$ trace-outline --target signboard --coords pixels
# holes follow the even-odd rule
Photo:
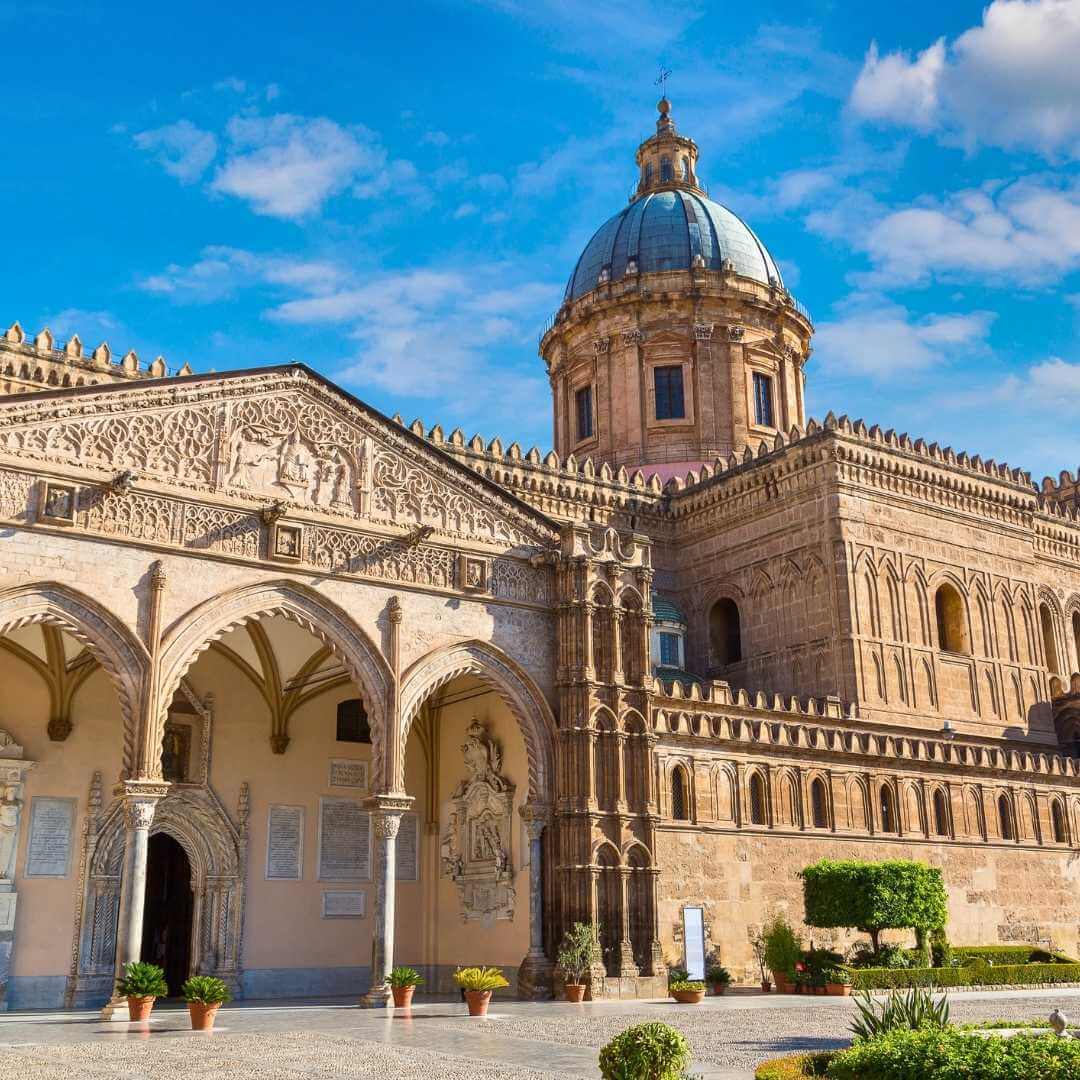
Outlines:
[[[60,798],[37,796],[31,800],[30,832],[27,848],[25,877],[67,877],[69,871],[76,800],[71,798]]]
[[[703,908],[699,906],[683,907],[683,920],[685,959],[684,964],[690,980],[705,980],[705,946]]]
[[[265,875],[267,880],[298,880],[302,879],[303,855],[304,808],[299,806],[271,805],[268,812],[266,871]]]
[[[371,879],[371,818],[358,801],[344,798],[322,797],[320,801],[318,848],[318,880],[347,882]]]
[[[322,918],[361,918],[365,916],[366,896],[365,892],[323,891],[322,896]]]

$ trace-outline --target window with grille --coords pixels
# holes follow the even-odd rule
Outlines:
[[[370,743],[371,739],[369,721],[361,699],[349,699],[340,703],[337,708],[337,725],[336,738],[338,742]]]
[[[758,426],[775,427],[772,393],[772,380],[769,376],[759,373],[753,373],[753,380],[755,422]]]
[[[686,775],[682,767],[676,767],[671,776],[671,789],[672,819],[684,821],[689,820],[687,790]]]
[[[591,385],[577,389],[576,397],[577,437],[579,441],[592,437],[593,433],[592,390]]]
[[[654,372],[655,406],[655,416],[657,420],[680,419],[685,417],[682,366],[671,366],[655,367]]]
[[[680,663],[679,635],[668,632],[661,632],[659,636],[660,652],[660,662],[662,666],[679,667]]]

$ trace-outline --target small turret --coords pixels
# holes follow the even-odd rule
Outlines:
[[[639,182],[634,198],[638,198],[647,193],[660,190],[681,189],[704,193],[697,180],[697,165],[698,149],[693,139],[678,135],[671,113],[672,104],[666,96],[661,98],[657,105],[659,117],[656,123],[656,135],[642,142],[637,151],[636,159],[640,172]]]

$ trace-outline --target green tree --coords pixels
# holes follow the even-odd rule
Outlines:
[[[902,860],[876,862],[822,860],[802,870],[806,925],[820,928],[853,927],[869,935],[876,954],[880,949],[880,932],[885,929],[911,929],[922,932],[940,929],[947,923],[947,898],[940,871],[922,863]]]

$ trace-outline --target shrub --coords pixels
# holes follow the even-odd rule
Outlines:
[[[808,925],[821,928],[853,927],[870,934],[875,952],[879,949],[879,931],[890,928],[936,929],[944,926],[947,920],[946,894],[940,870],[915,861],[895,860],[873,863],[854,860],[837,861],[825,859],[804,868],[800,874],[803,880],[805,919]]]
[[[1080,1041],[1049,1036],[984,1037],[948,1029],[896,1030],[872,1041],[856,1043],[851,1049],[838,1053],[829,1064],[826,1075],[831,1080],[908,1080],[915,1077],[931,1077],[938,1080],[1060,1080],[1080,1074]]]
[[[415,987],[424,983],[424,977],[415,969],[408,966],[399,966],[392,969],[386,978],[386,985],[392,987]]]
[[[883,1000],[876,1003],[867,992],[856,1002],[858,1014],[849,1027],[856,1040],[869,1040],[898,1029],[942,1028],[948,1025],[950,1009],[945,995],[935,999],[931,993],[916,987],[905,994],[893,993]]]
[[[491,991],[510,985],[498,967],[472,967],[463,969],[458,969],[454,972],[453,977],[460,988],[466,991]]]
[[[762,932],[764,943],[764,958],[766,966],[773,972],[791,977],[802,957],[801,943],[793,928],[783,915],[777,914],[767,923]]]
[[[834,1051],[796,1054],[764,1062],[758,1066],[755,1072],[755,1080],[803,1080],[803,1078],[826,1076],[826,1070],[829,1063],[835,1055]]]
[[[1058,963],[1076,963],[1076,961],[1064,954],[1026,945],[1012,946],[1002,945],[990,946],[958,946],[951,949],[952,958],[962,965],[971,960],[978,960],[995,964]]]
[[[167,997],[170,991],[164,977],[163,969],[156,965],[144,962],[132,962],[125,965],[123,977],[118,980],[116,989],[119,996],[126,997]]]
[[[933,967],[947,967],[951,965],[952,957],[952,950],[944,928],[939,928],[931,931],[930,939],[931,963]]]
[[[715,985],[726,985],[730,983],[732,978],[730,972],[724,967],[720,965],[713,965],[708,968],[707,975],[708,982]]]
[[[576,922],[564,935],[556,960],[568,983],[581,984],[583,974],[591,965],[599,948],[596,931],[590,923]]]
[[[923,986],[949,987],[1026,985],[1072,983],[1080,983],[1080,964],[1053,963],[1047,964],[1006,965],[936,968],[898,969],[866,968],[853,972],[853,986],[859,990],[879,990]]]
[[[681,991],[696,992],[705,990],[705,983],[697,980],[692,980],[683,979],[669,982],[669,991]]]
[[[620,1033],[600,1050],[599,1066],[603,1080],[680,1080],[690,1060],[690,1045],[679,1031],[663,1023],[651,1022],[634,1026]]]
[[[828,969],[839,967],[844,964],[844,959],[841,953],[832,950],[822,949],[809,949],[802,954],[802,961],[807,971],[812,975],[818,975]]]
[[[187,979],[180,990],[186,1002],[208,1005],[218,1005],[230,1002],[232,995],[227,983],[217,977],[202,975],[196,975]]]
[[[669,988],[673,982],[686,981],[689,977],[689,973],[685,968],[670,966],[668,968],[668,980]]]

